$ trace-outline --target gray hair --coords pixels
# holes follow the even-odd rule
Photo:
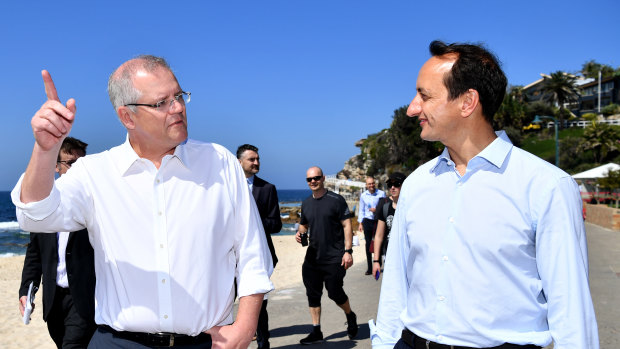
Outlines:
[[[138,70],[144,70],[148,72],[152,72],[161,68],[170,71],[172,70],[164,58],[151,55],[140,55],[133,59],[124,63],[111,74],[108,83],[108,93],[112,104],[115,110],[127,104],[136,103],[141,96],[141,92],[133,86],[133,78]],[[132,111],[136,111],[134,106],[128,106]]]

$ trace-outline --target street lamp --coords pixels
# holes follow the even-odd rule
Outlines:
[[[552,119],[554,123],[555,133],[555,163],[556,167],[559,167],[559,149],[558,128],[558,122],[556,118],[552,116],[540,116],[536,115],[532,123],[539,124],[541,124],[543,119]]]

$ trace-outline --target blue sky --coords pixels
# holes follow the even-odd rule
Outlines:
[[[482,42],[498,55],[511,85],[524,85],[539,78],[539,74],[562,70],[574,72],[590,59],[616,67],[620,66],[620,29],[617,18],[620,2],[613,0],[570,1],[474,1],[470,2],[434,1],[288,1],[73,1],[14,1],[3,4],[0,25],[0,95],[5,96],[2,108],[0,190],[10,190],[26,166],[33,144],[30,119],[46,99],[39,71],[49,69],[63,102],[72,97],[77,101],[77,116],[71,135],[89,143],[89,153],[102,151],[123,142],[126,134],[109,102],[106,90],[108,75],[121,63],[137,55],[147,53],[166,57],[184,89],[192,92],[192,100],[188,107],[190,138],[223,144],[233,152],[239,144],[250,143],[259,147],[262,161],[261,176],[282,189],[306,188],[304,170],[313,165],[321,166],[328,175],[342,170],[345,161],[360,152],[354,142],[390,125],[393,110],[408,103],[414,97],[417,72],[428,56],[428,45],[432,40]]]

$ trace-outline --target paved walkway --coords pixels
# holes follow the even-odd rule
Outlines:
[[[323,343],[310,346],[302,346],[298,342],[311,331],[311,322],[304,287],[300,284],[292,288],[276,290],[270,297],[268,310],[270,315],[271,343],[272,348],[306,348],[310,347],[331,348],[371,348],[367,320],[376,318],[377,305],[381,279],[377,282],[369,276],[364,275],[365,263],[357,263],[347,273],[345,280],[345,290],[350,298],[352,309],[357,313],[360,330],[356,339],[350,341],[347,336],[344,313],[324,294],[322,302],[322,329],[325,339]],[[588,238],[590,266],[590,284],[598,320],[601,349],[620,349],[620,233],[586,223]],[[250,348],[256,348],[256,343],[252,342]]]

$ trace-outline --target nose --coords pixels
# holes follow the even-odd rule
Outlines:
[[[414,117],[418,116],[421,112],[421,98],[418,93],[416,95],[408,107],[407,111],[407,115],[410,117]]]
[[[168,110],[168,112],[172,114],[177,113],[182,111],[184,107],[184,104],[173,98],[170,103]]]

